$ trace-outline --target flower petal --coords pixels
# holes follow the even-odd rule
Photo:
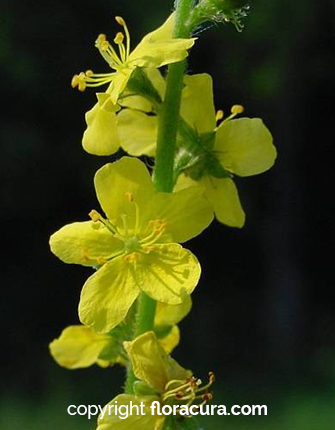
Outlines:
[[[128,157],[124,157],[113,163],[107,164],[97,171],[94,179],[97,196],[102,208],[110,220],[116,224],[119,220],[121,214],[128,215],[133,221],[134,215],[134,206],[129,197],[132,196],[135,203],[140,207],[145,207],[148,203],[155,193],[155,189],[148,171],[144,163],[137,159]]]
[[[220,160],[226,169],[240,176],[249,176],[261,173],[269,169],[273,165],[277,155],[275,147],[272,142],[273,141],[271,133],[263,123],[261,119],[239,118],[241,119],[232,120],[222,123],[218,129],[216,135],[215,151],[219,151],[219,156]]]
[[[117,101],[122,107],[129,108],[137,110],[148,113],[153,111],[154,109],[152,102],[142,96],[134,95],[133,91],[127,88],[122,94],[122,98]],[[155,68],[146,68],[141,70],[146,74],[149,79],[154,87],[156,89],[162,100],[164,99],[166,84],[165,80],[159,70]]]
[[[99,93],[97,94],[98,101],[92,109],[86,113],[85,118],[87,124],[87,128],[83,136],[82,144],[85,151],[91,154],[103,156],[110,155],[114,153],[118,150],[120,145],[117,127],[117,121],[115,113],[119,110],[118,106],[113,104],[108,94],[104,93]]]
[[[139,290],[134,281],[122,256],[119,256],[107,263],[103,266],[93,275],[87,280],[82,290],[79,306],[79,316],[82,323],[93,328],[98,333],[104,333],[108,332],[121,322],[126,316],[129,309],[139,294]]]
[[[161,327],[172,326],[179,323],[183,319],[184,319],[191,309],[192,305],[192,301],[190,295],[184,295],[180,304],[175,305],[171,305],[164,303],[158,302],[157,304],[155,318],[155,326]]]
[[[157,128],[157,117],[146,115],[145,113],[129,109],[123,109],[117,117],[121,144],[123,149],[131,155],[134,156],[139,156],[143,155],[154,156],[156,150]]]
[[[125,108],[135,109],[136,110],[144,112],[151,112],[152,110],[152,103],[143,97],[138,95],[131,95],[127,93],[124,92],[122,95],[123,98],[118,100],[118,104]]]
[[[199,133],[203,133],[212,132],[216,126],[216,117],[213,97],[213,84],[211,76],[207,74],[198,74],[194,75],[186,75],[184,79],[185,87],[182,94],[181,115],[188,124]]]
[[[167,354],[170,354],[175,348],[179,343],[180,339],[180,331],[177,325],[174,325],[171,329],[165,336],[161,337],[157,336],[159,341],[159,342],[164,349]],[[157,334],[155,330],[156,336]]]
[[[134,67],[127,68],[125,67],[120,71],[115,73],[113,79],[106,92],[110,95],[110,100],[111,98],[112,103],[116,104],[119,98],[120,94],[124,91],[131,76],[134,70]]]
[[[136,277],[137,285],[150,296],[158,301],[170,304],[177,304],[181,303],[185,293],[190,295],[196,286],[200,277],[201,270],[200,265],[196,257],[189,251],[177,244],[165,244],[161,245],[152,245],[149,247],[148,254],[140,254],[133,272]]]
[[[163,25],[154,31],[146,35],[130,55],[129,62],[132,65],[140,67],[160,67],[164,65],[180,61],[187,57],[187,50],[193,46],[195,42],[196,38],[184,39],[173,39],[173,31],[175,18],[175,14],[171,14],[170,16]]]
[[[128,430],[132,429],[141,430],[160,430],[162,429],[165,417],[151,414],[150,403],[158,398],[152,397],[136,397],[132,395],[122,394],[117,396],[108,404],[103,408],[104,414],[99,416],[97,423],[98,425],[96,430]],[[115,405],[119,406],[127,406],[127,409],[123,408],[121,409],[123,418],[120,418],[120,408],[119,410],[119,414],[115,414]],[[144,415],[141,414],[141,410],[140,407],[142,401],[145,405],[144,409]],[[138,406],[138,410],[139,414],[137,414],[137,407],[132,410],[132,406]],[[128,410],[129,412],[129,416],[123,415]],[[130,415],[130,410],[133,413]],[[114,406],[110,408],[109,406]]]
[[[174,242],[183,243],[200,234],[203,230],[209,226],[213,219],[213,212],[210,204],[204,195],[205,188],[201,188],[201,186],[195,186],[173,193],[157,193],[148,204],[141,220],[142,231],[145,233],[150,226],[150,220],[159,219],[163,221],[166,225],[166,233],[170,238],[169,242]]]
[[[164,78],[159,70],[155,68],[148,68],[144,69],[147,76],[151,82],[154,87],[157,91],[163,101],[164,97],[166,88],[166,82]]]
[[[132,362],[134,372],[137,378],[144,382],[157,392],[162,393],[164,392],[166,384],[171,380],[175,379],[182,380],[190,376],[190,372],[179,365],[176,361],[166,354],[166,353],[153,332],[147,332],[130,342],[124,342],[124,346]]]
[[[78,264],[91,267],[100,265],[103,260],[110,257],[114,254],[119,253],[123,248],[123,243],[114,237],[105,227],[98,223],[94,223],[90,220],[85,222],[77,222],[64,226],[50,237],[50,246],[53,253],[65,263]]]
[[[59,338],[50,343],[49,347],[52,356],[58,364],[66,368],[71,369],[85,368],[99,362],[98,361],[99,356],[103,350],[110,342],[111,337],[95,333],[91,328],[79,325],[74,326],[69,326],[63,330]]]
[[[229,178],[219,179],[212,177],[206,177],[201,180],[206,186],[207,192],[207,196],[213,206],[216,218],[221,222],[232,227],[243,227],[245,220],[245,214],[240,202],[237,189],[233,181]]]

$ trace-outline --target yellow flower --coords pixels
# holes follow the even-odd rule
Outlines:
[[[241,205],[236,187],[232,178],[235,175],[244,177],[259,174],[267,170],[273,165],[277,155],[270,132],[259,118],[247,118],[233,119],[239,114],[243,112],[242,106],[236,105],[232,107],[231,115],[218,124],[223,119],[224,115],[222,111],[215,112],[213,100],[213,87],[211,78],[207,73],[185,77],[185,86],[182,94],[181,115],[184,121],[184,126],[180,128],[178,141],[179,152],[176,164],[183,173],[179,178],[176,189],[180,189],[190,186],[200,185],[206,189],[206,195],[212,205],[217,219],[221,222],[230,226],[243,227],[245,220],[245,215]],[[154,154],[157,131],[157,119],[154,115],[125,108],[118,116],[120,131],[121,144],[126,150],[135,155],[145,154],[150,155]],[[131,139],[132,130],[137,127],[137,141],[142,144],[138,145]],[[157,76],[152,81],[156,86],[159,81]]]
[[[124,322],[113,329],[109,334],[100,334],[96,333],[89,327],[81,325],[76,325],[70,326],[64,329],[59,337],[51,342],[49,346],[50,352],[57,363],[61,366],[70,369],[85,368],[97,363],[101,367],[107,367],[117,363],[123,365],[127,365],[127,357],[123,347],[124,340],[130,340],[133,332],[131,323]],[[177,305],[170,305],[163,303],[157,303],[154,327],[154,331],[166,353],[170,354],[174,348],[178,345],[180,336],[177,324],[188,314],[191,308],[191,298],[187,294],[183,299],[182,303]]]
[[[120,143],[117,131],[115,112],[120,109],[117,104],[120,94],[124,91],[131,76],[136,68],[157,68],[172,63],[180,61],[187,56],[187,50],[193,46],[195,39],[173,39],[174,14],[173,13],[161,27],[145,36],[136,48],[130,53],[130,35],[124,19],[120,17],[115,18],[117,22],[123,28],[124,33],[118,32],[114,40],[119,53],[113,47],[104,34],[99,35],[95,44],[103,58],[114,71],[109,73],[96,74],[89,70],[74,76],[72,80],[72,86],[84,91],[88,87],[96,87],[109,84],[105,93],[96,93],[98,101],[92,109],[86,113],[85,119],[87,124],[87,128],[84,134],[82,142],[84,148],[88,153],[101,156],[114,154],[119,148]]]
[[[72,80],[72,87],[78,87],[79,91],[84,91],[88,87],[96,87],[107,84],[110,84],[106,92],[110,95],[112,101],[115,105],[119,96],[125,88],[131,75],[137,67],[151,67],[158,68],[165,65],[183,60],[188,55],[186,51],[194,45],[195,39],[173,39],[173,31],[175,16],[173,12],[163,25],[154,31],[146,35],[135,49],[131,53],[130,48],[130,36],[129,31],[124,19],[118,16],[114,18],[123,29],[124,33],[118,32],[114,38],[114,42],[119,52],[114,49],[113,45],[109,42],[104,34],[100,34],[97,39],[95,44],[102,56],[113,71],[109,73],[95,74],[90,70],[74,76]]]
[[[222,111],[215,112],[213,100],[213,88],[211,76],[205,74],[192,76],[188,76],[184,79],[186,84],[181,109],[181,115],[189,126],[195,131],[195,135],[200,141],[205,150],[202,154],[197,154],[200,159],[189,169],[185,169],[185,174],[179,178],[179,187],[194,185],[196,183],[206,188],[206,195],[212,204],[217,219],[221,222],[230,226],[243,227],[245,220],[245,215],[241,205],[236,187],[232,178],[235,175],[244,177],[259,174],[269,169],[273,165],[276,158],[276,150],[272,142],[273,140],[270,132],[259,118],[248,118],[232,119],[237,115],[243,112],[243,107],[238,105],[233,106],[229,117],[223,120],[218,127],[217,123],[225,116]]]
[[[115,347],[114,343],[115,339],[108,335],[98,334],[94,332],[91,328],[79,325],[76,325],[67,327],[63,330],[59,338],[51,342],[49,346],[51,354],[59,365],[69,369],[85,368],[97,363],[100,367],[106,367],[115,363],[125,363],[121,356],[114,357],[113,360],[106,360],[100,357],[105,349],[112,349]]]
[[[140,160],[124,157],[119,161],[105,165],[95,174],[95,186],[98,199],[107,217],[103,218],[98,212],[94,211],[90,214],[92,221],[74,223],[67,225],[51,236],[50,241],[51,250],[64,262],[99,268],[86,282],[82,290],[79,308],[79,316],[82,323],[92,328],[99,333],[107,333],[122,321],[142,290],[157,301],[172,304],[182,303],[182,295],[192,293],[200,277],[200,266],[195,256],[178,244],[184,242],[201,233],[212,221],[212,211],[199,187],[189,188],[176,193],[160,193],[156,191],[146,166]]]
[[[97,430],[130,429],[135,428],[141,430],[161,430],[164,424],[164,415],[160,416],[152,413],[151,404],[155,401],[162,405],[186,405],[190,406],[193,402],[203,403],[207,403],[212,397],[208,390],[214,380],[214,374],[210,373],[210,381],[206,386],[202,386],[201,380],[192,376],[192,372],[183,368],[172,358],[165,353],[153,332],[148,332],[129,342],[125,342],[124,346],[131,360],[135,375],[139,380],[140,392],[139,396],[122,394],[113,399],[107,406],[115,404],[115,401],[119,405],[138,405],[142,402],[145,404],[144,411],[145,415],[129,415],[126,420],[121,419],[114,413],[101,415],[98,419],[98,425]]]

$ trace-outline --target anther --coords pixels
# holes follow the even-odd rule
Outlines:
[[[221,121],[219,120],[223,119],[224,115],[224,111],[222,110],[218,110],[216,113],[216,122]]]
[[[123,18],[119,16],[116,16],[115,19],[118,24],[122,26],[125,26],[125,22]]]
[[[101,33],[102,34],[99,34],[96,40],[96,43],[99,44],[107,41],[107,39],[106,35]]]
[[[78,87],[78,90],[82,92],[86,89],[86,77],[84,72],[82,72],[78,75],[79,74],[74,75],[71,81],[71,84],[72,88]]]
[[[118,45],[122,44],[124,39],[124,37],[123,33],[119,32],[116,35],[115,39],[114,37],[114,43],[116,43]]]
[[[244,112],[244,107],[241,105],[233,105],[231,109],[231,113],[234,115],[236,115],[240,114]]]
[[[208,403],[206,402],[210,402],[213,398],[213,397],[212,393],[208,392],[209,393],[205,393],[202,397],[203,402]]]
[[[91,210],[91,213],[90,211],[89,215],[93,222],[97,222],[101,220],[102,217],[101,216],[96,210]]]

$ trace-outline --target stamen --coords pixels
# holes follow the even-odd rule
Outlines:
[[[234,115],[236,115],[240,114],[244,112],[244,107],[241,105],[233,105],[231,109],[231,113]]]
[[[126,238],[129,237],[129,233],[127,219],[127,215],[125,214],[121,214],[122,223]]]
[[[158,219],[156,220],[151,220],[148,222],[148,226],[152,229],[152,232],[147,236],[143,239],[141,240],[141,244],[144,244],[148,246],[153,244],[157,242],[160,238],[164,232],[167,226],[167,224],[162,220]]]
[[[121,67],[123,64],[122,60],[119,57],[114,49],[109,42],[104,34],[100,34],[96,40],[95,45],[105,60],[109,65],[113,69],[117,70],[117,67]]]
[[[124,37],[123,33],[119,32],[116,35],[115,39],[114,37],[114,43],[118,45],[123,43]]]
[[[126,56],[125,61],[127,61],[130,54],[130,34],[127,26],[125,21],[122,17],[118,16],[116,16],[115,19],[117,23],[123,27],[126,37]]]
[[[233,105],[231,109],[231,115],[229,116],[223,121],[224,123],[234,118],[238,115],[244,112],[244,107],[241,105]]]
[[[130,254],[124,256],[124,258],[123,258],[125,262],[137,262],[139,257],[139,254],[136,252],[134,252]]]
[[[93,222],[97,222],[102,220],[102,216],[95,210],[91,210],[89,214],[89,215]]]
[[[218,122],[223,119],[224,115],[224,111],[222,110],[218,110],[216,113],[216,122]]]
[[[92,222],[101,222],[115,237],[121,239],[122,241],[122,237],[118,234],[117,228],[107,219],[104,219],[96,210],[92,210],[89,214],[90,218],[94,221]]]
[[[119,16],[116,16],[115,19],[118,24],[122,26],[125,26],[125,22],[123,18]]]
[[[79,74],[74,75],[71,81],[71,84],[72,88],[78,87],[78,90],[82,92],[86,89],[86,77],[84,72],[82,72],[78,75]]]

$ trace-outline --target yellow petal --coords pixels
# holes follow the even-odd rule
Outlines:
[[[150,403],[158,398],[153,397],[136,397],[132,395],[122,394],[117,396],[103,408],[104,415],[100,415],[97,421],[97,430],[160,430],[162,429],[165,417],[151,414]],[[126,406],[126,408],[121,408],[123,418],[115,414],[115,407],[111,408],[108,407],[113,405],[122,406]],[[142,401],[144,405],[143,411],[145,415],[141,415],[141,411],[140,407]],[[129,411],[129,416],[126,418],[127,409]],[[132,414],[130,414],[132,408]]]
[[[179,323],[183,319],[184,319],[191,309],[192,305],[192,301],[190,295],[184,295],[180,304],[175,305],[171,305],[164,303],[158,302],[157,304],[155,318],[155,326],[161,327],[172,326]]]
[[[175,348],[179,343],[180,339],[180,331],[177,325],[176,325],[171,328],[171,329],[167,334],[166,336],[160,337],[158,335],[159,342],[164,349],[164,351],[168,354],[170,354]]]
[[[111,98],[112,103],[116,104],[121,94],[125,89],[130,78],[134,70],[134,67],[127,68],[125,67],[120,71],[115,73],[113,79],[106,92],[110,95],[110,100]]]
[[[102,225],[91,221],[85,222],[77,222],[64,226],[50,237],[50,243],[51,251],[59,258],[66,263],[75,264],[79,264],[85,266],[98,266],[105,259],[116,253],[120,252],[123,248],[123,243],[117,239],[113,237],[111,233]]]
[[[275,147],[272,142],[272,135],[260,119],[240,118],[242,119],[231,120],[224,123],[218,128],[216,135],[215,149],[218,153],[220,160],[226,169],[240,176],[249,176],[261,173],[269,169],[273,165],[277,155]]]
[[[164,97],[166,88],[166,82],[161,73],[158,69],[154,68],[148,68],[144,69],[147,76],[151,82],[154,87],[157,91],[163,101]]]
[[[213,97],[213,85],[211,76],[207,74],[198,74],[196,75],[186,75],[184,79],[185,87],[182,94],[181,115],[188,124],[199,133],[213,132],[216,125],[216,118]]]
[[[148,254],[140,254],[133,273],[136,277],[137,285],[150,296],[158,301],[173,304],[177,304],[181,303],[185,293],[190,295],[196,286],[200,277],[201,270],[200,265],[196,257],[189,251],[177,244],[165,244],[161,245],[151,245],[150,250]]]
[[[185,39],[173,39],[173,31],[175,16],[175,14],[172,14],[163,25],[156,30],[146,35],[135,49],[130,55],[129,62],[131,66],[146,67],[160,67],[167,64],[177,62],[183,60],[188,55],[187,50],[193,46],[195,42],[195,38]]]
[[[118,150],[120,145],[117,127],[116,113],[119,109],[119,107],[113,104],[108,94],[102,93],[97,94],[98,102],[91,110],[86,113],[85,119],[88,127],[84,133],[82,143],[84,148],[88,153],[101,156],[110,155],[114,153]]]
[[[122,147],[126,152],[133,156],[139,156],[143,155],[154,156],[156,148],[157,128],[157,118],[154,116],[150,116],[138,111],[128,109],[124,109],[117,115],[120,139]]]
[[[245,220],[245,215],[239,199],[238,192],[234,183],[230,178],[219,179],[212,177],[205,177],[201,180],[206,186],[207,196],[213,206],[216,218],[221,222],[232,227],[243,227]]]
[[[174,379],[183,380],[190,376],[190,372],[181,367],[176,361],[166,354],[166,353],[153,332],[148,332],[129,342],[124,342],[124,346],[131,360],[136,377],[143,381],[154,390],[160,393],[163,393],[166,385],[169,381]]]
[[[136,110],[146,112],[151,112],[152,110],[152,103],[143,97],[142,96],[134,95],[127,95],[129,94],[124,92],[122,95],[123,98],[118,100],[118,104],[125,108],[135,109]]]
[[[99,355],[111,340],[109,336],[96,334],[91,328],[83,326],[78,325],[65,328],[58,339],[56,339],[49,345],[51,354],[58,364],[66,368],[71,369],[86,368],[98,362]]]
[[[213,220],[213,212],[210,204],[203,194],[205,190],[198,186],[194,186],[174,193],[157,193],[148,204],[141,220],[141,226],[144,233],[148,228],[150,220],[157,219],[163,220],[166,225],[165,233],[171,237],[170,241],[173,242],[183,243],[200,234]]]
[[[115,162],[107,164],[97,171],[94,179],[97,196],[102,208],[108,217],[113,223],[118,224],[120,215],[124,214],[128,216],[128,223],[133,222],[135,218],[133,201],[140,207],[145,207],[155,193],[155,189],[148,171],[144,163],[137,159],[128,157],[124,157]],[[133,200],[131,203],[131,197]]]
[[[121,322],[126,316],[129,309],[139,294],[139,290],[134,281],[122,256],[114,259],[104,265],[93,275],[87,280],[82,290],[79,306],[79,316],[82,323],[93,328],[98,333],[104,333],[108,332]]]
[[[199,186],[199,183],[191,178],[191,177],[184,175],[186,174],[182,174],[180,175],[179,176],[177,182],[174,188],[174,192],[177,192],[190,187]]]

